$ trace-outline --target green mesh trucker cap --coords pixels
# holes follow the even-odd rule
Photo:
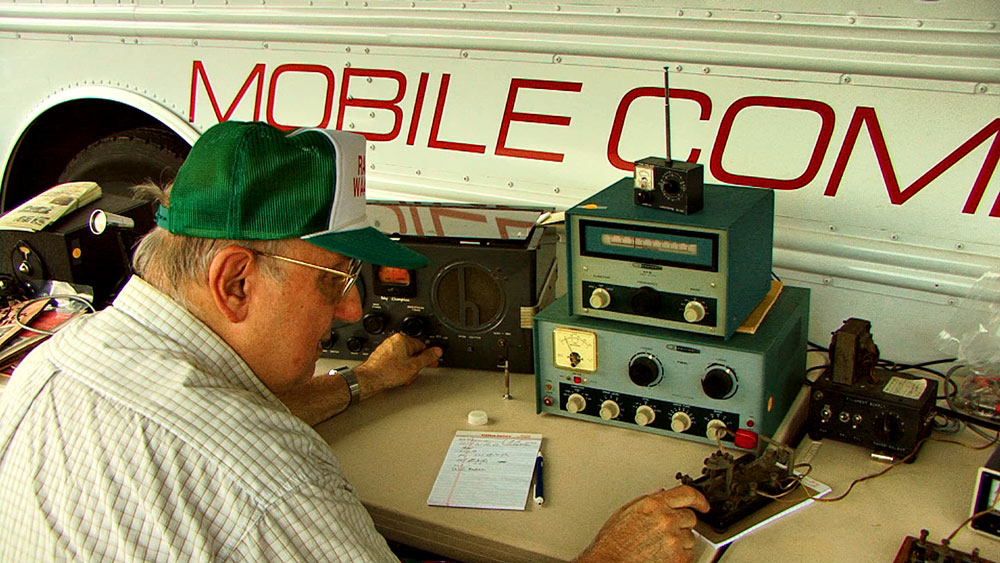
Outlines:
[[[269,240],[298,238],[334,252],[375,264],[410,269],[426,266],[427,259],[370,226],[366,214],[365,181],[365,138],[358,134],[322,129],[299,129],[287,134],[262,122],[225,121],[209,128],[195,143],[177,175],[170,194],[169,208],[159,207],[157,224],[173,233],[195,237],[243,240]]]

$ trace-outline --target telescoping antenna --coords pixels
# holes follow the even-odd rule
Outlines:
[[[671,138],[669,73],[668,67],[664,68],[665,158],[649,157],[634,162],[634,201],[638,205],[686,214],[695,213],[703,208],[703,182],[704,174],[702,165],[683,161],[674,161],[671,157]]]

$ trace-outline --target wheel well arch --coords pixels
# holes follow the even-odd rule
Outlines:
[[[164,111],[144,111],[125,101],[97,96],[60,100],[36,114],[13,145],[0,188],[0,210],[8,210],[58,182],[59,175],[74,156],[93,143],[110,135],[139,127],[150,127],[164,130],[189,146],[198,135],[197,131],[181,118],[170,112],[161,116],[153,115]]]

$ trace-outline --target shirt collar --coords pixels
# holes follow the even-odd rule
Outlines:
[[[217,385],[219,377],[229,384],[255,391],[269,400],[279,401],[231,346],[202,321],[180,304],[161,291],[138,276],[132,276],[113,301],[113,307],[122,313],[130,316],[150,330],[156,330],[160,327],[171,327],[166,336],[191,355],[205,373],[206,381],[191,380],[185,383],[192,386]]]

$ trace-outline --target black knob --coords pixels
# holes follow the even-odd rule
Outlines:
[[[353,353],[357,353],[362,351],[366,343],[366,339],[362,337],[351,337],[347,339],[346,345],[348,350]]]
[[[734,394],[736,387],[736,383],[735,376],[729,368],[722,366],[712,366],[703,377],[701,382],[704,393],[711,398],[716,399],[726,399],[730,397]]]
[[[420,337],[424,332],[426,328],[426,323],[424,319],[420,317],[406,317],[402,322],[402,332],[407,335],[413,337]]]
[[[889,413],[884,413],[876,418],[874,422],[874,427],[875,437],[880,441],[891,444],[900,441],[904,435],[904,431],[903,422],[896,415]]]
[[[373,312],[365,315],[362,320],[362,325],[367,332],[371,334],[380,334],[386,329],[386,321],[385,316],[380,313]]]
[[[628,370],[629,377],[633,383],[640,386],[647,387],[654,385],[660,378],[660,364],[648,355],[640,355],[633,358],[630,362]]]
[[[339,336],[336,331],[331,331],[327,339],[322,342],[322,346],[324,350],[329,350],[335,345],[338,340]]]
[[[650,287],[640,287],[633,295],[631,299],[632,310],[636,314],[644,316],[649,316],[659,311],[661,304],[661,296],[658,291]]]
[[[662,194],[669,199],[677,198],[684,190],[684,183],[681,177],[672,173],[664,175],[661,179],[659,187]]]
[[[650,193],[645,190],[635,190],[634,197],[635,195],[635,202],[639,204],[645,204],[650,202],[651,198]]]

